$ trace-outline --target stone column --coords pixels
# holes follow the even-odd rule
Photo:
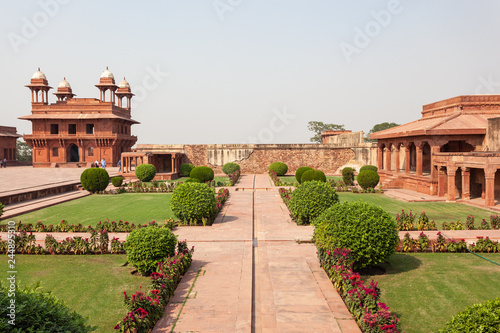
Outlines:
[[[390,145],[386,145],[385,149],[386,153],[386,160],[385,171],[391,171],[391,145],[389,144]]]
[[[434,154],[440,152],[440,146],[431,146],[431,178],[432,180],[436,180],[438,176],[437,174],[437,170],[434,166],[435,157]]]
[[[174,173],[175,159],[175,157],[172,153],[171,155],[171,172]]]
[[[410,149],[409,145],[406,145],[405,143],[405,174],[409,174],[410,172],[410,166],[411,162],[410,160],[411,158]]]
[[[383,149],[381,145],[378,145],[377,150],[378,166],[378,170],[383,170]]]
[[[494,186],[496,169],[489,168],[484,170],[485,174],[485,188],[486,186],[485,195],[485,204],[488,206],[494,206],[495,204]]]
[[[462,167],[462,199],[466,200],[470,200],[470,169],[468,168]]]
[[[457,168],[453,166],[448,165],[447,168],[447,201],[455,201],[455,176]]]
[[[416,145],[416,175],[418,176],[422,176],[422,166],[423,156],[422,147],[418,145]]]
[[[440,197],[444,197],[447,188],[446,183],[447,178],[443,167],[439,166],[438,167],[438,196]]]
[[[393,147],[395,147],[395,173],[399,173],[400,171],[400,148],[399,144],[397,144]]]

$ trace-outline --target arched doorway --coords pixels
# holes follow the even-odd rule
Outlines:
[[[68,156],[69,158],[68,162],[79,162],[79,147],[74,144],[72,144],[69,148],[69,152]]]

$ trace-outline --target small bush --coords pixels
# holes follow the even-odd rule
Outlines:
[[[109,183],[109,176],[108,172],[104,169],[100,168],[90,168],[83,171],[80,178],[81,183],[84,189],[92,193],[105,190]]]
[[[283,176],[287,174],[288,168],[286,164],[281,162],[274,162],[269,166],[269,170],[270,172],[273,171],[275,172],[277,176]]]
[[[292,216],[298,224],[308,224],[331,206],[339,202],[338,196],[333,188],[325,182],[313,181],[308,181],[295,189],[292,194],[289,206],[290,210]]]
[[[149,275],[154,272],[155,272],[159,262],[160,262],[168,256],[173,256],[175,253],[175,247],[177,243],[177,239],[170,229],[166,228],[159,228],[155,226],[136,229],[129,234],[126,241],[125,246],[128,261],[143,275]]]
[[[354,177],[354,169],[350,167],[346,167],[342,169],[342,173],[343,181],[345,184],[345,185],[349,186],[353,185]]]
[[[316,246],[325,250],[332,251],[337,248],[348,248],[351,252],[354,263],[353,270],[357,270],[383,262],[387,258],[395,251],[395,247],[399,240],[395,222],[391,215],[378,206],[363,202],[352,202],[335,205],[327,210],[317,218],[314,222],[316,226],[314,233],[314,238]]]
[[[186,163],[182,163],[180,167],[180,172],[182,177],[188,177],[190,176],[190,172],[196,167],[192,164]]]
[[[373,171],[377,172],[378,171],[378,167],[377,167],[373,165],[365,165],[361,167],[359,171],[360,172],[367,170]]]
[[[154,165],[150,164],[141,164],[137,166],[135,170],[135,174],[138,179],[143,182],[149,182],[154,179],[154,178],[156,174],[156,169]]]
[[[357,176],[357,181],[360,186],[364,189],[373,188],[379,183],[380,178],[377,172],[369,170],[364,170],[366,171],[361,171]]]
[[[3,214],[3,210],[5,207],[0,201],[0,218]]]
[[[460,312],[447,323],[444,329],[439,331],[441,333],[476,332],[482,332],[486,333],[491,332],[491,333],[500,331],[500,297],[481,304],[475,304]]]
[[[304,172],[302,176],[301,181],[302,184],[309,181],[315,181],[326,182],[326,177],[324,173],[322,171],[318,170],[309,170],[305,172]]]
[[[205,184],[195,183],[182,183],[174,191],[170,202],[170,206],[175,216],[181,220],[193,220],[200,221],[204,218],[206,219],[210,217],[215,210],[216,202],[214,191]]]
[[[123,182],[123,178],[121,176],[117,176],[112,178],[111,177],[111,182],[115,187],[119,187],[121,186]]]
[[[201,183],[201,181],[199,179],[195,178],[188,178],[188,179],[184,181],[187,183]]]
[[[231,162],[224,164],[222,171],[227,175],[230,175],[234,173],[235,171],[240,170],[240,166],[237,163]]]
[[[15,327],[7,322],[12,318],[7,317],[10,311],[7,307],[11,306],[10,288],[0,285],[0,332],[64,332],[85,333],[94,331],[95,328],[87,324],[87,320],[66,306],[63,301],[59,300],[49,292],[43,292],[39,291],[39,283],[33,287],[29,287],[19,288],[16,284],[15,291]]]
[[[195,168],[191,170],[190,177],[193,178],[199,179],[202,183],[206,182],[211,181],[214,179],[214,171],[209,167],[205,166],[201,166],[199,167],[195,167]]]
[[[297,182],[301,183],[301,180],[303,173],[307,172],[305,171],[313,170],[313,168],[309,167],[301,167],[296,170],[295,177],[297,181]]]

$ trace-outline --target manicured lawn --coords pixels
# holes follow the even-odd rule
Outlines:
[[[281,181],[291,183],[292,185],[297,181],[295,177],[296,176],[291,175],[289,176],[280,176],[278,177]],[[327,176],[327,179],[333,179],[337,182],[343,179],[342,178],[341,176]]]
[[[67,255],[50,256],[16,255],[17,280],[21,286],[34,284],[39,280],[43,291],[52,291],[54,295],[65,302],[67,306],[85,317],[89,317],[89,323],[98,327],[97,332],[113,332],[113,327],[126,315],[127,310],[123,302],[124,297],[123,292],[130,294],[138,290],[141,285],[143,290],[149,285],[149,278],[129,274],[134,268],[130,266],[122,267],[126,260],[126,255],[87,255],[83,256]],[[1,255],[0,259],[1,279],[5,281],[7,269],[7,256]]]
[[[85,226],[90,225],[95,226],[98,222],[106,219],[118,221],[119,220],[127,221],[131,223],[147,223],[154,220],[158,222],[163,222],[167,218],[175,218],[169,206],[172,193],[143,193],[139,194],[131,193],[126,193],[117,195],[93,195],[82,198],[39,210],[12,218],[12,220],[19,221],[26,223],[35,223],[40,220],[45,224],[58,224],[63,218],[70,224],[76,224],[81,223]]]
[[[384,275],[367,276],[363,277],[366,282],[372,279],[379,282],[379,286],[382,292],[381,300],[400,317],[402,331],[409,333],[419,333],[436,332],[440,329],[458,312],[475,303],[480,303],[500,296],[500,266],[479,258],[473,254],[433,253],[417,253],[415,254],[395,254],[389,258],[388,262],[382,266],[387,270]],[[500,254],[480,254],[484,257],[500,263]]]
[[[403,208],[408,213],[411,209],[417,216],[416,222],[421,211],[425,211],[430,220],[435,220],[437,228],[441,228],[442,223],[460,220],[464,225],[468,215],[473,215],[475,218],[475,225],[477,230],[483,218],[490,222],[490,215],[496,215],[495,213],[482,209],[458,203],[434,202],[406,202],[394,199],[381,194],[355,194],[347,192],[338,192],[340,202],[366,201],[382,207],[386,211],[395,216],[398,212],[399,214]]]

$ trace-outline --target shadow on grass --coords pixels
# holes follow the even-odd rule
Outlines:
[[[359,273],[365,276],[368,275],[372,276],[377,275],[394,275],[405,272],[411,271],[419,268],[422,264],[421,260],[413,256],[407,254],[398,253],[394,254],[385,262],[363,270]]]

